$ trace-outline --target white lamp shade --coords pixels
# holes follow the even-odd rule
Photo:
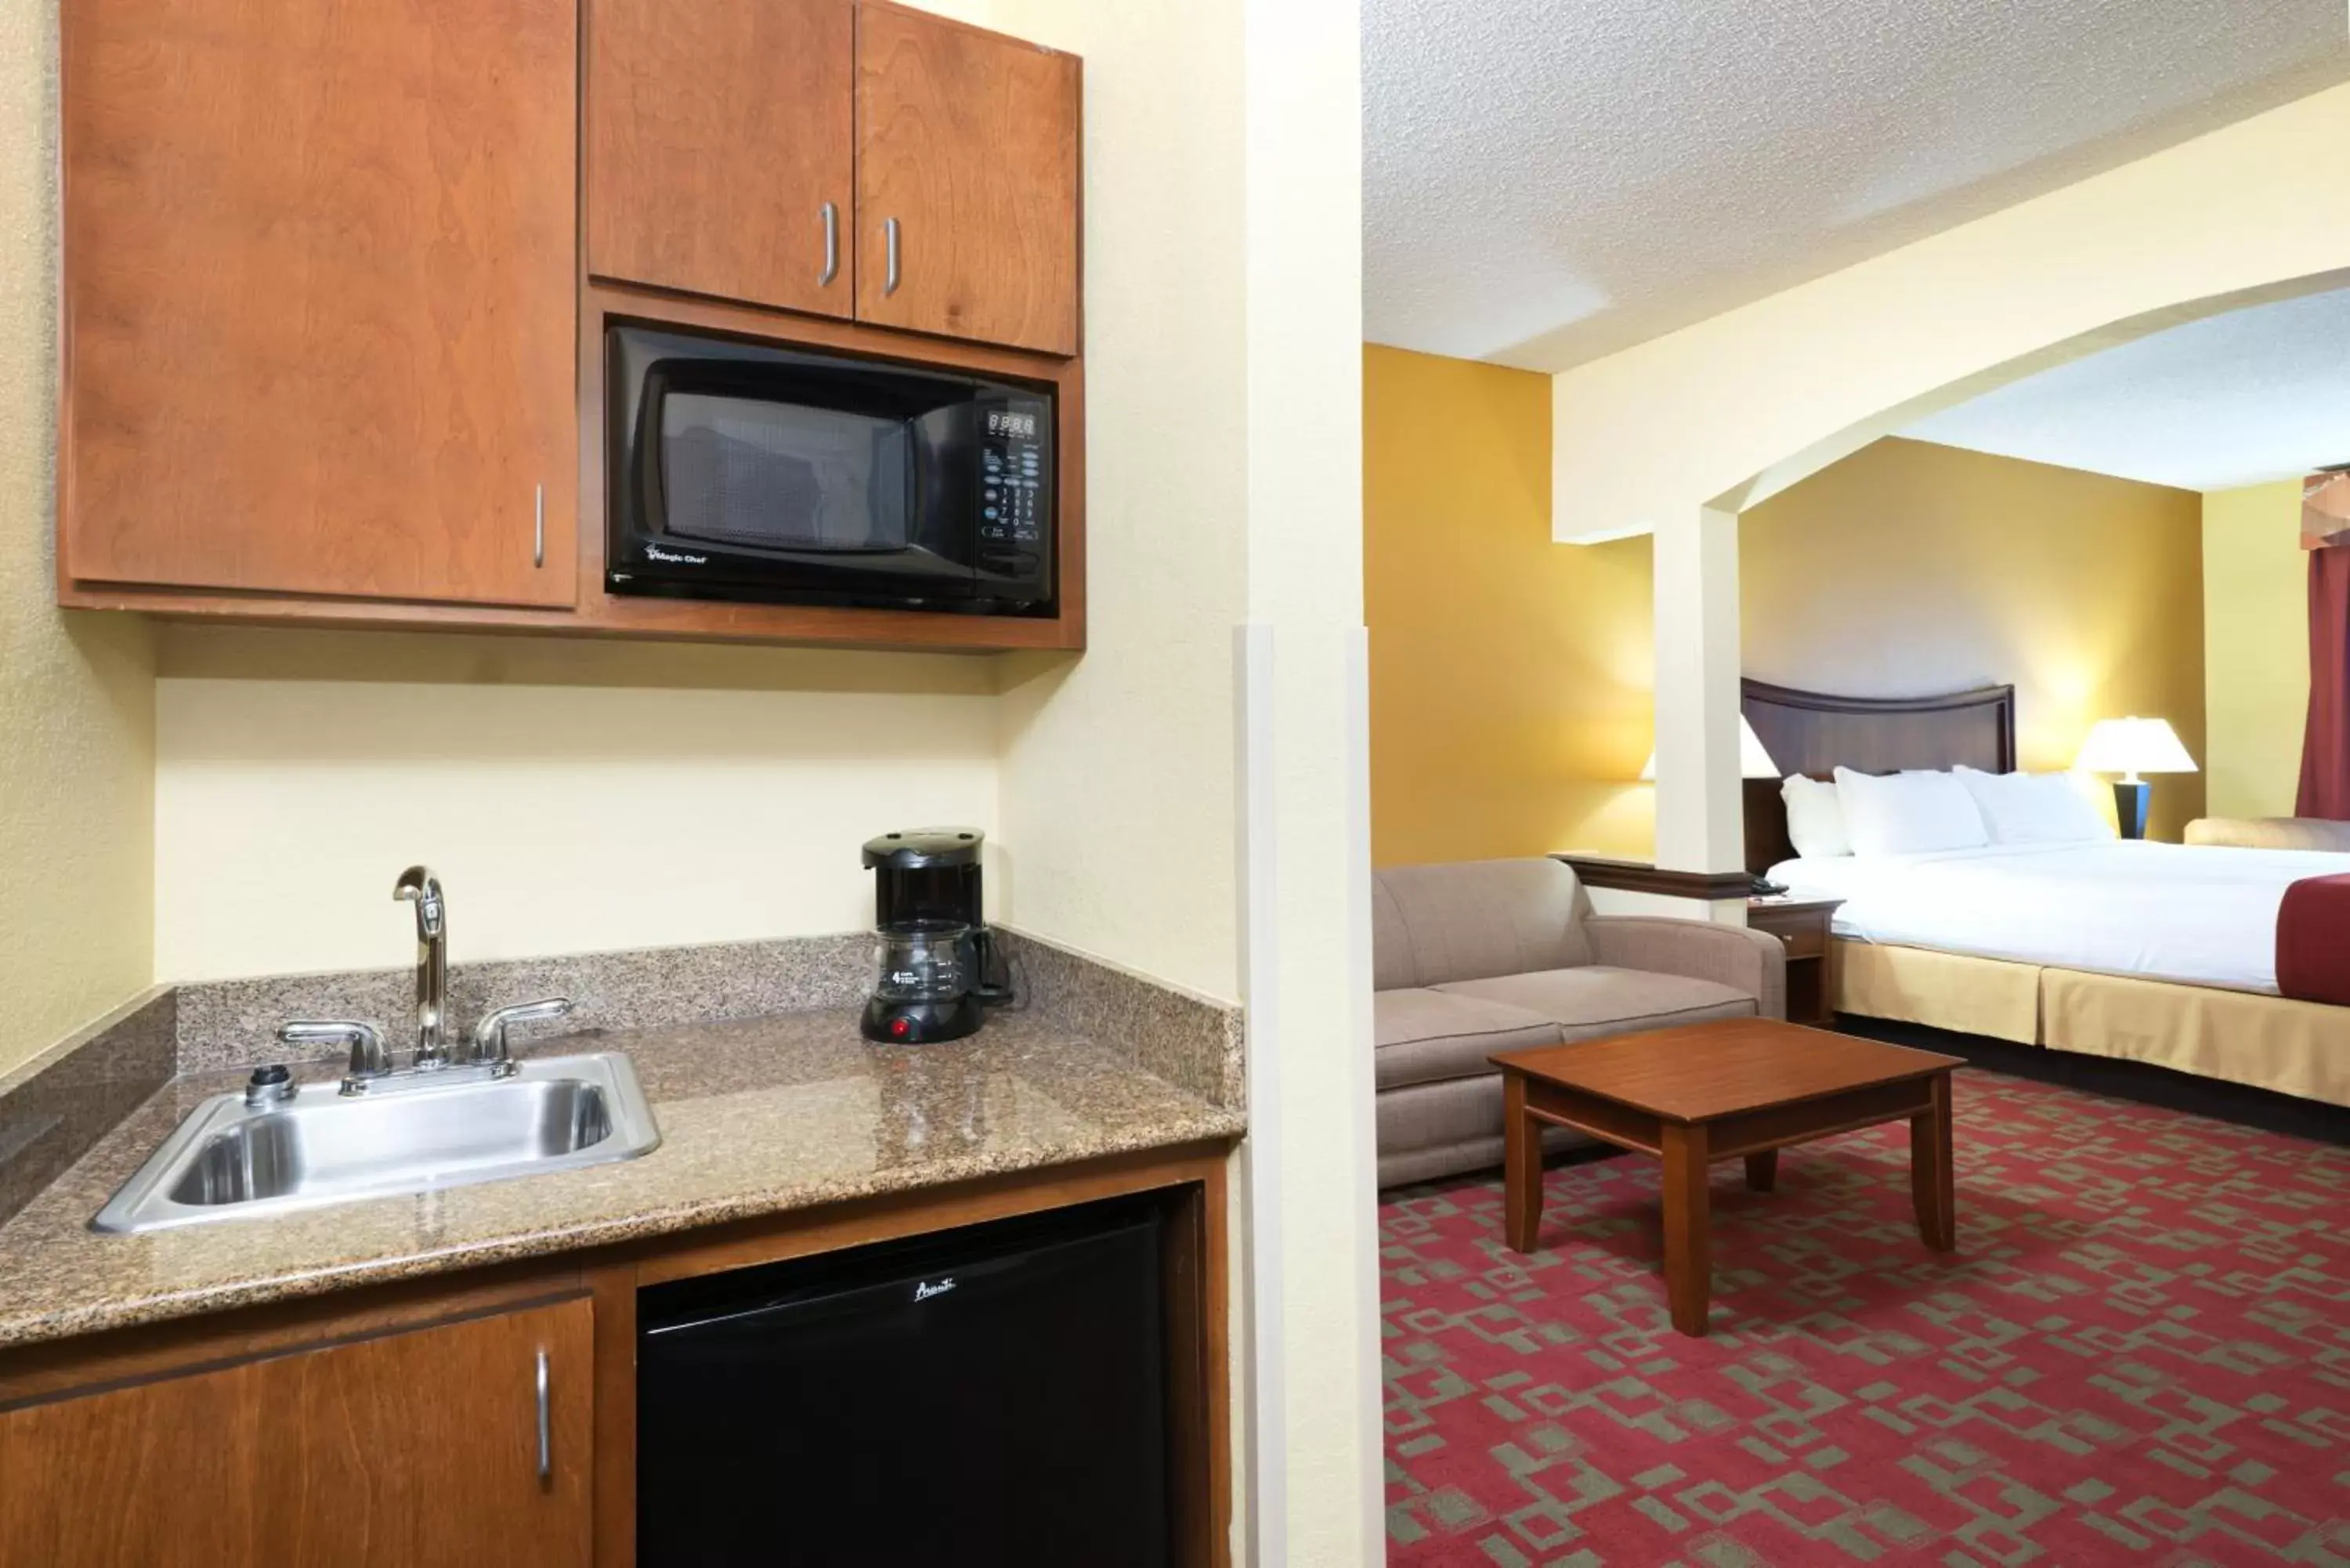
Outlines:
[[[2146,773],[2195,773],[2199,768],[2170,725],[2160,718],[2128,717],[2099,721],[2093,726],[2081,749],[2074,764],[2077,771],[2132,774]]]
[[[1742,715],[1740,722],[1741,742],[1741,774],[1743,778],[1775,778],[1779,776],[1779,769],[1746,719]],[[1655,782],[1657,755],[1652,750],[1639,775],[1641,782]]]

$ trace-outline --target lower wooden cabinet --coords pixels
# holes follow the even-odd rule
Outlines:
[[[1180,1568],[1230,1568],[1232,1476],[1225,1177],[1231,1142],[1221,1138],[807,1210],[582,1252],[0,1350],[0,1568],[634,1568],[637,1557],[639,1293],[651,1287],[1150,1191],[1169,1198],[1161,1262],[1172,1560]]]
[[[169,1375],[95,1392],[69,1393],[0,1411],[0,1564],[7,1568],[216,1568],[241,1563],[288,1568],[410,1568],[422,1564],[496,1563],[507,1568],[584,1568],[591,1563],[593,1304],[587,1297]]]

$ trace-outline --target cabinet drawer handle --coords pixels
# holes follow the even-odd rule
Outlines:
[[[827,286],[837,275],[838,244],[837,210],[835,202],[826,202],[821,208],[824,229],[824,264],[819,278],[819,286]]]
[[[887,245],[886,275],[884,291],[885,296],[894,294],[899,286],[901,276],[900,252],[900,225],[899,220],[893,217],[885,221],[885,232]]]
[[[542,482],[535,487],[534,568],[543,568],[545,561],[545,522],[544,486]]]
[[[542,1348],[537,1351],[536,1376],[536,1407],[537,1477],[542,1485],[552,1480],[549,1358],[546,1351]]]

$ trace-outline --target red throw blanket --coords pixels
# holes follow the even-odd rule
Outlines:
[[[2350,874],[2302,879],[2287,887],[2279,909],[2276,935],[2276,968],[2279,991],[2288,998],[2350,1006]]]

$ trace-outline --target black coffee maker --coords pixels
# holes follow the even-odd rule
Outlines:
[[[978,829],[930,828],[885,834],[864,844],[862,863],[876,873],[876,970],[874,992],[863,1012],[861,1030],[868,1038],[899,1044],[961,1039],[980,1028],[984,1004],[1005,1001],[1009,994],[993,935],[983,924],[980,850],[983,836]]]

